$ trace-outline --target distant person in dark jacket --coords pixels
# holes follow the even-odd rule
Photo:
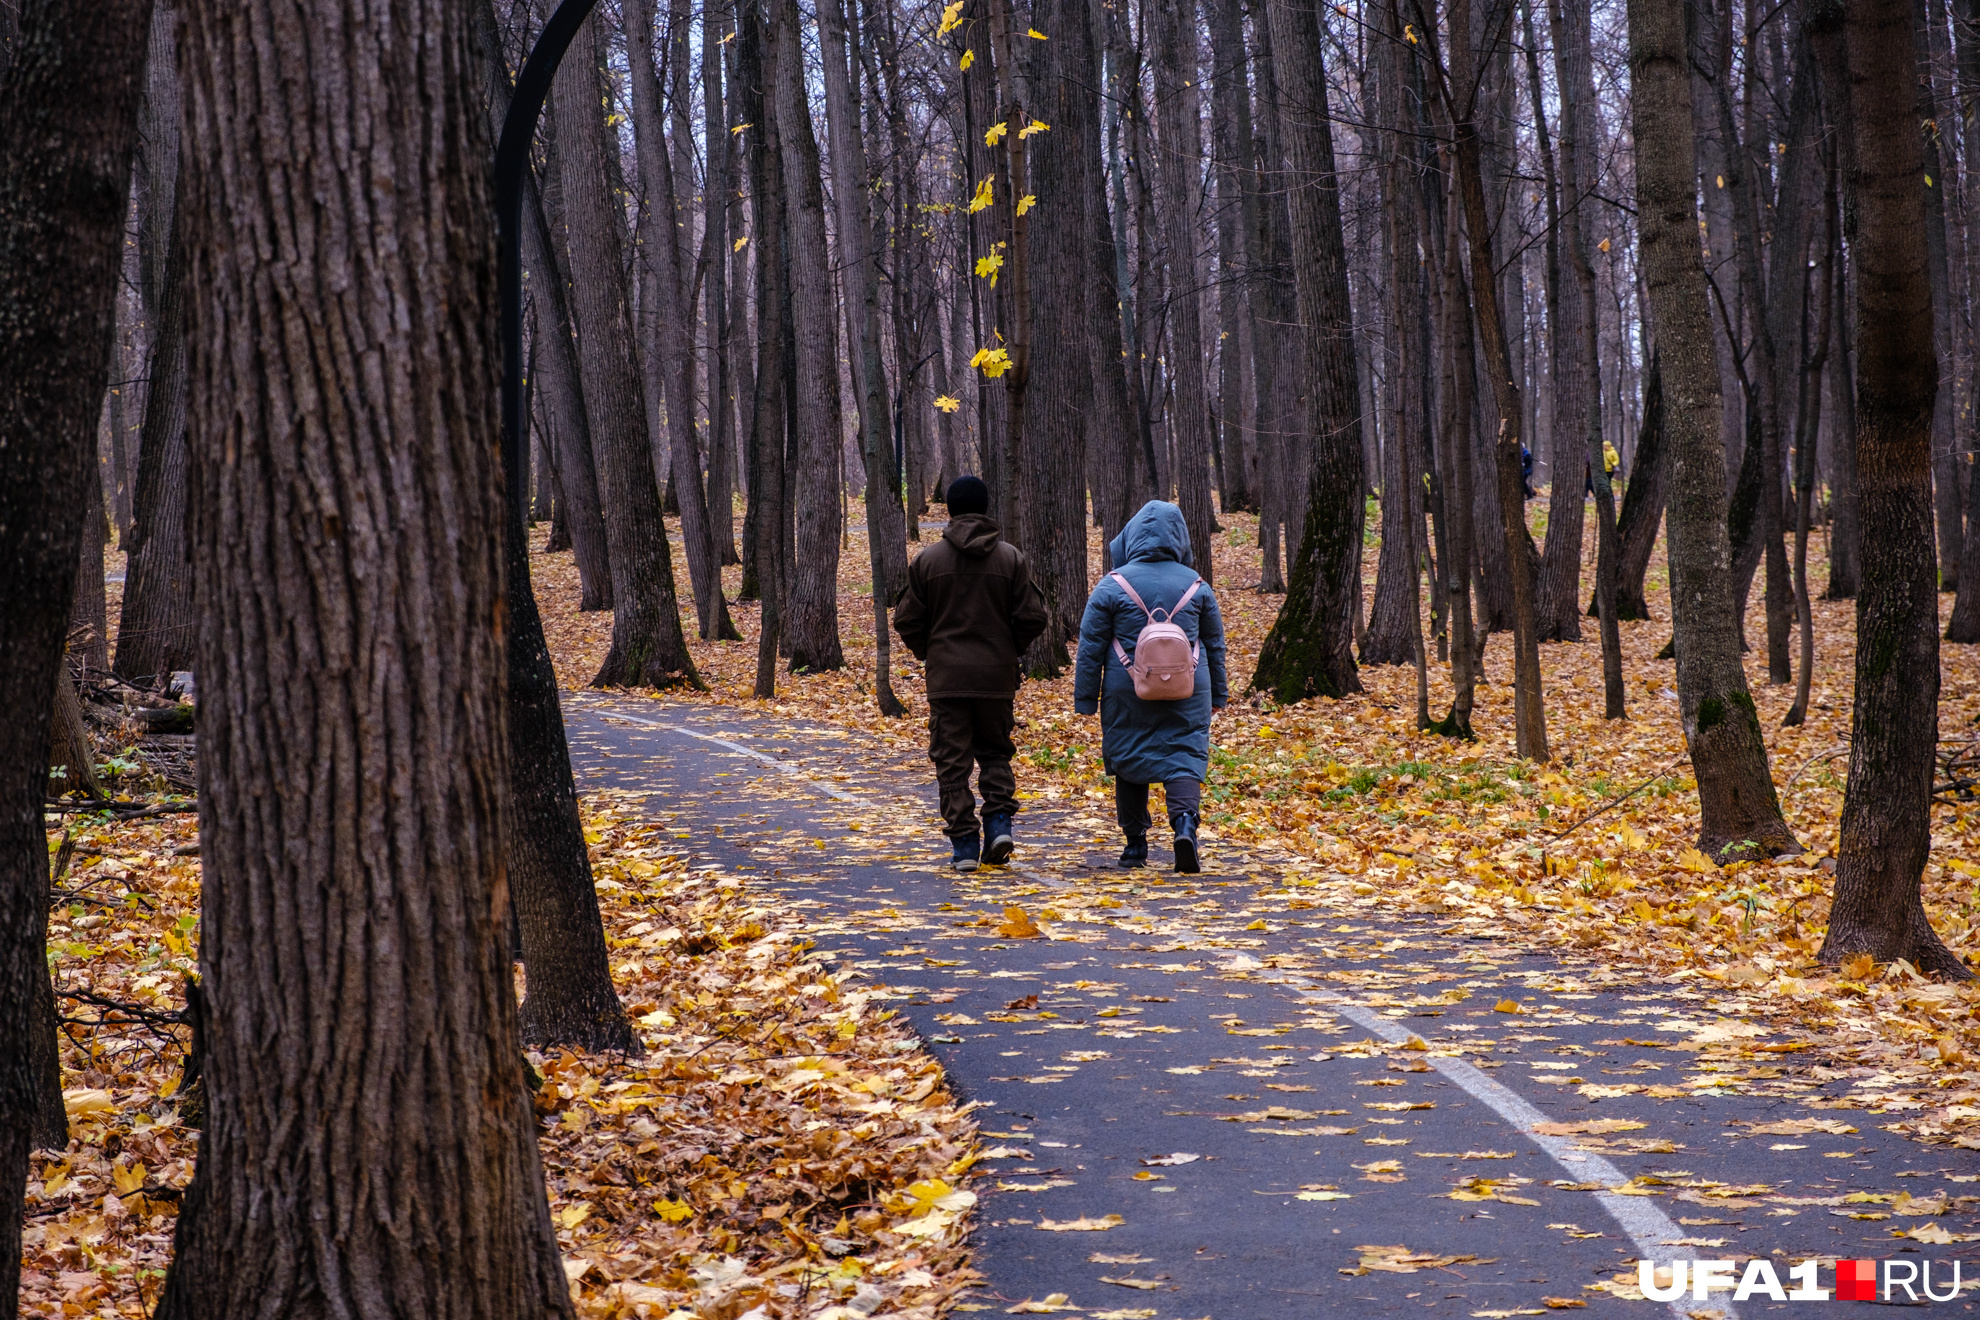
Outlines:
[[[1191,874],[1200,870],[1198,839],[1202,787],[1207,777],[1211,712],[1228,704],[1224,631],[1216,596],[1195,571],[1187,527],[1177,504],[1150,500],[1110,544],[1111,561],[1118,567],[1092,591],[1084,612],[1076,664],[1074,707],[1079,714],[1101,713],[1103,763],[1114,777],[1118,821],[1127,842],[1119,864],[1131,868],[1146,864],[1149,785],[1164,783],[1168,817],[1174,834],[1174,869]],[[1174,616],[1197,655],[1192,695],[1179,700],[1142,700],[1122,656],[1132,662],[1136,641],[1150,617],[1115,579],[1117,573],[1149,609]]]
[[[1014,848],[1013,819],[1018,809],[1013,770],[1014,696],[1020,681],[1020,656],[1046,625],[1045,603],[1020,550],[1001,539],[998,525],[988,517],[989,491],[979,477],[963,476],[950,485],[946,499],[950,520],[941,539],[910,561],[907,586],[894,612],[894,628],[916,657],[924,662],[929,709],[930,757],[936,768],[946,833],[952,844],[952,865],[959,871],[975,871],[980,860],[993,864],[1007,863]],[[978,768],[984,813],[980,832],[970,782],[972,765]]]

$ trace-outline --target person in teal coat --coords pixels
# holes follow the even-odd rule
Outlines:
[[[1115,780],[1117,818],[1126,839],[1120,865],[1135,868],[1146,863],[1149,785],[1164,783],[1177,872],[1196,873],[1200,868],[1198,840],[1202,786],[1207,777],[1211,712],[1228,704],[1224,630],[1216,597],[1207,584],[1200,585],[1174,619],[1199,652],[1192,696],[1176,701],[1146,701],[1136,696],[1133,679],[1115,649],[1116,641],[1131,661],[1137,637],[1149,620],[1111,573],[1094,588],[1084,610],[1076,666],[1074,708],[1081,715],[1101,714],[1103,763]],[[1111,561],[1149,608],[1162,613],[1174,608],[1200,577],[1194,570],[1190,537],[1178,505],[1150,500],[1110,544]]]

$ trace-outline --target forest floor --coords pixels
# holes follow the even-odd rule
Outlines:
[[[1668,663],[1651,658],[1669,637],[1661,556],[1648,584],[1655,621],[1623,625],[1630,720],[1604,721],[1596,642],[1542,648],[1553,764],[1522,765],[1512,753],[1505,638],[1491,643],[1470,745],[1415,731],[1413,670],[1365,668],[1361,695],[1282,708],[1241,694],[1280,597],[1260,595],[1254,520],[1232,514],[1214,548],[1236,700],[1217,720],[1205,832],[1211,865],[1248,911],[1183,919],[1145,911],[1168,878],[1074,865],[1077,849],[1107,849],[1111,808],[1093,724],[1070,713],[1070,676],[1024,687],[1019,734],[1027,866],[1071,866],[1054,884],[988,873],[976,888],[868,908],[844,892],[793,902],[786,875],[726,855],[704,780],[654,787],[581,781],[615,970],[650,1048],[645,1059],[540,1057],[551,1202],[587,1315],[793,1315],[934,1314],[976,1280],[959,1243],[970,1229],[994,1293],[1024,1310],[1070,1309],[1071,1268],[1123,1257],[1107,1287],[1144,1288],[1128,1252],[1065,1258],[998,1235],[1063,1175],[1040,1150],[974,1151],[968,1100],[980,1100],[990,1033],[1047,1030],[1063,987],[1041,978],[1038,1001],[943,1011],[985,1024],[966,1046],[926,1053],[963,1024],[925,1008],[974,988],[897,986],[810,943],[861,937],[919,949],[922,968],[954,966],[925,941],[945,922],[1036,960],[1072,933],[1187,959],[1107,969],[1140,997],[1103,1020],[1174,1000],[1155,985],[1217,949],[1219,980],[1304,978],[1355,1000],[1303,1012],[1330,1033],[1358,1020],[1474,1013],[1494,1037],[1564,1040],[1524,1083],[1577,1105],[1669,1110],[1762,1098],[1780,1112],[1737,1117],[1740,1136],[1784,1135],[1763,1159],[1853,1158],[1854,1181],[1829,1213],[1929,1246],[1965,1242],[1966,1189],[1869,1184],[1899,1144],[1968,1168],[1980,1140],[1976,991],[1924,982],[1905,966],[1817,967],[1849,729],[1852,605],[1817,604],[1817,668],[1809,723],[1778,729],[1792,690],[1754,685],[1784,806],[1806,855],[1719,870],[1692,850],[1697,818]],[[182,1031],[67,998],[70,1150],[38,1156],[30,1187],[27,1312],[146,1315],[170,1251],[172,1205],[195,1146],[172,1105]],[[170,1011],[196,952],[198,865],[190,816],[75,822],[50,942],[59,987]],[[692,643],[709,693],[616,694],[613,706],[805,728],[804,747],[839,746],[886,768],[900,791],[927,790],[919,667],[897,647],[894,680],[911,718],[884,721],[874,708],[865,544],[854,529],[841,554],[842,672],[781,677],[774,702],[752,700],[756,606],[732,605],[744,643]],[[580,613],[571,556],[536,554],[535,583],[585,767],[587,683],[609,641],[610,613]],[[1939,807],[1925,897],[1936,929],[1969,957],[1980,947],[1974,807]],[[892,872],[945,886],[943,843],[926,805],[882,814]],[[1970,739],[1980,703],[1975,648],[1945,647],[1941,730]],[[1326,1184],[1259,1191],[1301,1203],[1369,1194],[1408,1174],[1364,1161]],[[1741,1186],[1712,1163],[1662,1184],[1718,1216]],[[1423,1067],[1398,1051],[1393,1022],[1332,1055],[1383,1061],[1359,1086]],[[1171,1061],[1174,1076],[1265,1075],[1280,1044],[1246,1042],[1262,1057]],[[1402,1274],[1466,1254],[1456,1238],[1411,1264],[1376,1247],[1327,1268]],[[1618,997],[1633,991],[1665,1035],[1595,1040],[1596,1024],[1627,1022]],[[1581,1132],[1582,1150],[1641,1155],[1688,1148],[1657,1131],[1606,1140]],[[1048,1186],[1001,1180],[978,1212],[964,1183],[974,1155]],[[1483,1039],[1434,1033],[1428,1060],[1447,1079]],[[1519,1205],[1513,1185],[1472,1171],[1453,1196]],[[855,833],[785,833],[772,846],[808,858]],[[1614,1045],[1660,1051],[1595,1077],[1573,1075]],[[1093,1315],[1153,1320],[1148,1289]],[[1043,1129],[1000,1111],[995,1139],[1015,1143]],[[1073,1056],[1006,1084],[1076,1079]],[[1227,1020],[1219,1034],[1285,1034],[1296,1026]],[[691,1116],[685,1143],[654,1123],[658,1111]],[[1174,1186],[1179,1174],[1143,1168],[1136,1190]],[[1145,1121],[1147,1100],[1090,1096]],[[1663,1174],[1645,1167],[1622,1195],[1645,1195]],[[1431,668],[1433,712],[1449,704],[1448,682]],[[119,787],[148,792],[139,754]],[[1038,856],[1048,819],[1066,856]],[[1657,1075],[1658,1060],[1684,1060],[1688,1077]],[[1043,978],[1053,963],[997,971]],[[1266,1105],[1267,1128],[1296,1111]]]

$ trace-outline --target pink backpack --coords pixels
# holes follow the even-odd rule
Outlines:
[[[1199,576],[1171,609],[1160,612],[1150,609],[1127,580],[1117,572],[1109,574],[1149,620],[1137,637],[1135,657],[1131,662],[1116,637],[1114,650],[1133,680],[1135,695],[1142,700],[1175,701],[1192,697],[1200,648],[1191,645],[1183,628],[1172,621],[1203,584]]]

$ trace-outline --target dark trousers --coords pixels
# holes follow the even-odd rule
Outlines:
[[[930,698],[929,755],[936,768],[945,834],[953,839],[980,833],[969,779],[972,767],[978,768],[984,816],[1017,814],[1016,784],[1011,762],[1013,755],[1014,702],[1012,698]]]
[[[1116,777],[1115,784],[1117,818],[1124,835],[1131,839],[1144,838],[1151,823],[1148,805],[1150,785],[1135,783]],[[1186,812],[1200,818],[1202,785],[1193,779],[1176,779],[1165,782],[1168,814],[1172,824],[1180,814]]]

